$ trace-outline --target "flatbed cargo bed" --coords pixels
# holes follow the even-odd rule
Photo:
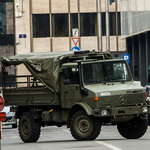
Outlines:
[[[37,106],[60,105],[60,101],[58,99],[58,95],[55,93],[51,92],[48,88],[42,87],[34,87],[30,88],[24,87],[26,88],[20,87],[22,88],[15,88],[7,89],[3,89],[3,95],[5,95],[5,102],[8,107],[8,105],[19,106],[27,106],[31,105],[33,106]]]

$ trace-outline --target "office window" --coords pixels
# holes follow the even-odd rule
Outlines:
[[[117,20],[118,24],[118,35],[121,35],[121,22],[120,11],[119,13],[118,11],[117,16],[118,22]]]
[[[110,32],[110,36],[112,36],[116,35],[116,12],[110,12],[109,14],[109,18]],[[102,13],[102,36],[106,36],[106,13]],[[117,20],[118,26],[118,35],[121,35],[121,27],[120,16],[120,12],[118,12],[117,14],[118,22]]]
[[[105,12],[103,12],[101,13],[102,25],[102,36],[106,36],[106,19]]]
[[[6,34],[6,4],[4,3],[0,3],[0,34]]]
[[[50,37],[50,23],[49,14],[33,14],[33,36],[34,38],[43,37]]]
[[[14,34],[0,34],[0,45],[4,45],[2,46],[7,45],[14,45]]]
[[[52,14],[52,36],[55,37],[68,37],[69,35],[68,19],[68,14]]]
[[[83,36],[97,36],[97,14],[95,13],[81,13],[80,16],[80,27],[81,25],[80,30],[80,35]]]
[[[112,12],[110,13],[109,14],[110,28],[110,34],[111,36],[116,35],[116,12]],[[118,30],[118,35],[121,35],[121,31],[120,18],[120,14],[118,11],[117,16]]]
[[[73,36],[73,34],[72,29],[77,28],[78,30],[78,14],[76,13],[71,13],[70,15],[71,29],[71,36]]]
[[[111,12],[110,14],[109,12],[109,17],[110,31],[110,36],[116,35],[116,13],[115,12]]]

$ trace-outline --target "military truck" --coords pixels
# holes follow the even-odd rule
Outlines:
[[[2,70],[1,69],[3,95],[5,99],[6,105],[11,106],[11,111],[15,112],[17,120],[19,118],[19,126],[18,128],[21,139],[25,142],[36,142],[39,138],[41,130],[41,126],[56,126],[60,127],[65,124],[70,130],[73,137],[78,140],[93,140],[97,138],[101,130],[101,126],[109,124],[110,125],[117,125],[118,131],[124,138],[131,139],[136,139],[143,136],[147,129],[147,115],[150,111],[150,108],[146,101],[145,89],[141,86],[134,83],[128,64],[125,60],[114,60],[110,54],[106,52],[92,51],[87,51],[53,52],[31,53],[1,58]],[[22,69],[20,76],[18,70],[20,65],[24,65],[31,74],[23,74],[24,70]],[[13,75],[8,72],[14,67],[16,71],[16,75]]]

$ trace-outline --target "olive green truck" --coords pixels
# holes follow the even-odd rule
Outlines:
[[[41,130],[41,126],[56,126],[60,127],[65,124],[70,130],[73,137],[78,140],[93,140],[97,138],[100,133],[102,125],[116,125],[119,132],[122,136],[128,139],[136,139],[143,136],[147,129],[147,116],[150,112],[150,107],[146,102],[145,88],[134,83],[128,64],[125,60],[118,59],[114,60],[110,54],[106,52],[92,51],[86,50],[88,51],[53,52],[31,53],[1,58],[2,70],[1,69],[3,95],[7,106],[11,106],[11,111],[16,113],[16,119],[19,119],[19,133],[23,142],[36,142],[39,138]],[[13,67],[16,72],[15,75],[9,73]],[[24,74],[23,65],[29,73]]]

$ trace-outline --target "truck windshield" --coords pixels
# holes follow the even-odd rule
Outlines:
[[[131,81],[132,79],[131,75],[127,66],[125,62],[123,61],[114,61],[110,62],[104,62],[92,63],[84,64],[82,65],[83,77],[84,84],[93,84],[109,82],[120,82]]]

